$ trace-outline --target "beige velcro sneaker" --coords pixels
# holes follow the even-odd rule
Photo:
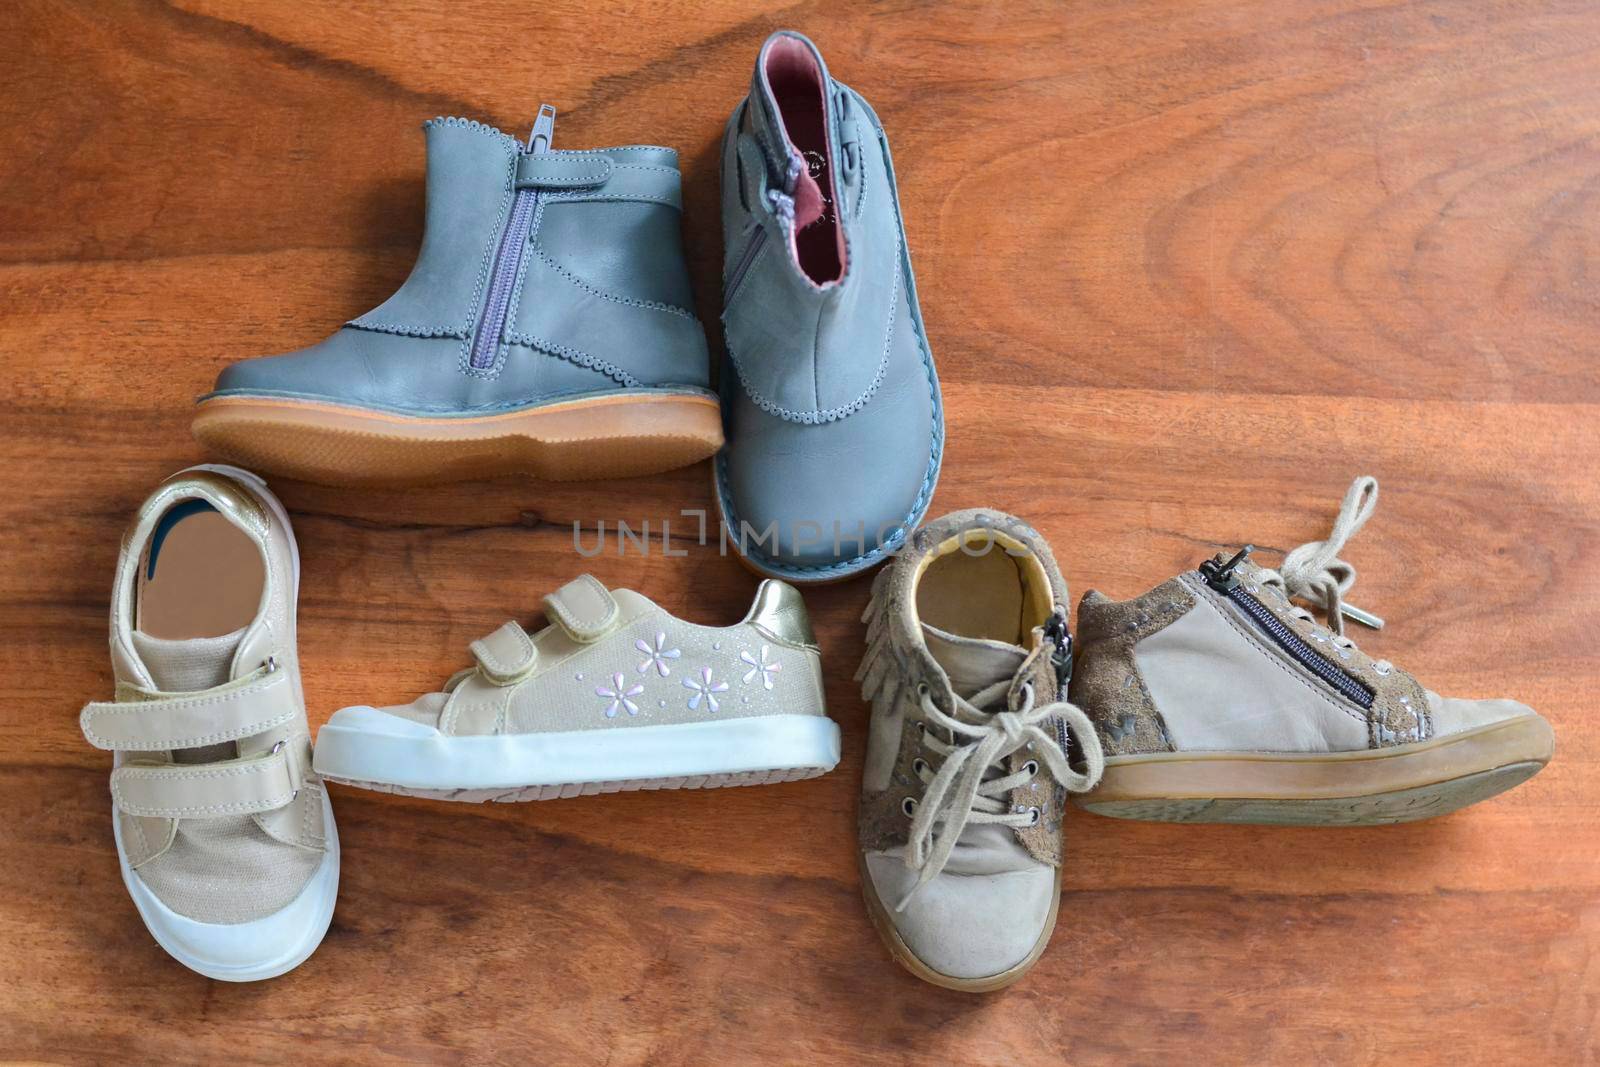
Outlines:
[[[441,689],[402,706],[345,708],[335,713],[317,735],[316,771],[331,780],[376,790],[463,801],[523,801],[642,789],[702,788],[782,782],[814,777],[834,768],[840,756],[840,729],[826,714],[818,648],[799,592],[779,580],[762,581],[748,615],[732,627],[710,627],[679,620],[645,597],[628,589],[610,590],[586,573],[544,598],[547,626],[531,634],[513,620],[471,645],[475,665],[456,673]]]
[[[339,877],[339,850],[329,800],[313,769],[295,642],[299,561],[286,511],[259,478],[237,468],[201,465],[170,477],[146,500],[124,539],[112,592],[110,642],[115,684],[114,700],[87,704],[79,721],[90,744],[115,754],[111,783],[114,834],[125,884],[150,933],[169,954],[200,974],[226,981],[252,981],[281,975],[304,961],[320,943],[331,921]]]

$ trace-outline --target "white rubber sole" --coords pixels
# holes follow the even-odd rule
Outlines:
[[[316,736],[314,767],[324,779],[375,790],[467,802],[540,800],[589,794],[647,789],[702,788],[773,783],[814,777],[834,768],[840,757],[840,731],[835,721],[820,715],[772,715],[688,723],[514,735],[448,736],[431,727],[366,706],[338,710]]]
[[[123,881],[146,927],[162,949],[189,969],[214,980],[249,983],[279,976],[299,966],[319,947],[330,925],[337,896],[340,871],[340,847],[326,792],[322,796],[327,845],[323,861],[298,895],[281,910],[259,919],[237,924],[204,923],[176,913],[160,901],[128,865],[122,846],[119,820],[113,808],[113,825]]]

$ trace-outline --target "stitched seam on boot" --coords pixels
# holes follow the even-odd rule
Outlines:
[[[638,299],[600,289],[564,267],[547,254],[538,243],[533,242],[530,249],[538,259],[575,286],[596,297],[634,307],[668,313],[682,317],[698,324],[698,320],[692,311],[673,305],[653,301]]]
[[[572,202],[583,201],[646,202],[659,204],[681,210],[678,204],[667,198],[651,196],[644,194],[612,194],[592,193],[579,190],[569,191],[551,192],[543,199]]]
[[[512,145],[517,145],[514,138],[495,127],[477,120],[462,118],[454,116],[437,116],[432,119],[424,121],[421,125],[424,130],[438,126],[462,128],[477,132],[486,133]]]
[[[345,322],[345,326],[368,331],[422,338],[448,338],[465,340],[470,338],[470,334],[458,327],[444,326],[427,326],[376,321],[362,317]]]
[[[534,349],[563,358],[577,365],[603,373],[623,386],[639,388],[643,384],[627,372],[608,361],[601,359],[581,350],[562,345],[522,333],[507,333],[505,344],[518,345]]]
[[[742,386],[753,402],[765,412],[785,420],[806,425],[819,425],[845,418],[857,412],[871,400],[881,386],[886,373],[895,333],[894,324],[899,302],[900,282],[900,269],[897,244],[896,273],[892,287],[887,330],[883,347],[874,377],[863,392],[855,399],[846,404],[829,409],[802,411],[781,407],[751,386],[730,341],[727,348]]]

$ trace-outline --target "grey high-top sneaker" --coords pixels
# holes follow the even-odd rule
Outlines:
[[[860,95],[830,77],[820,54],[806,37],[787,31],[772,34],[760,51],[748,98],[739,104],[726,128],[723,144],[724,321],[729,361],[721,378],[728,443],[715,464],[719,503],[728,535],[747,563],[762,572],[801,583],[844,578],[874,566],[902,542],[927,511],[939,470],[944,430],[939,387],[920,314],[887,141],[877,116]]]
[[[773,783],[815,777],[834,767],[840,757],[840,729],[826,714],[818,650],[799,592],[781,581],[764,581],[746,618],[731,627],[706,627],[678,619],[634,591],[608,588],[585,574],[544,598],[549,625],[530,635],[513,620],[471,646],[476,665],[456,673],[441,689],[404,706],[345,708],[335,713],[317,735],[316,766],[328,779],[368,788],[459,801],[525,801],[640,789],[695,788]]]
[[[296,967],[318,947],[331,921],[339,879],[339,846],[327,793],[313,771],[296,648],[296,605],[300,562],[287,515],[260,478],[235,468],[205,465],[174,474],[146,500],[123,540],[110,609],[114,700],[87,704],[79,721],[90,744],[115,753],[111,781],[114,836],[125,886],[146,926],[163,949],[188,967],[215,980],[248,981],[270,978]]]
[[[1091,590],[1079,606],[1081,653],[1071,687],[1072,698],[1092,716],[1108,758],[1101,786],[1078,802],[1091,811],[1118,817],[1172,821],[1351,825],[1408,821],[1449,812],[1513,787],[1538,772],[1554,754],[1550,725],[1525,705],[1509,700],[1469,700],[1441,697],[1392,664],[1363,653],[1343,632],[1346,617],[1377,628],[1383,621],[1343,601],[1357,574],[1337,553],[1371,515],[1379,493],[1376,480],[1362,477],[1352,485],[1329,538],[1291,550],[1276,571],[1250,561],[1251,547],[1214,558],[1136,598],[1119,603]],[[1324,626],[1297,599],[1325,612]]]
[[[649,146],[553,150],[554,110],[545,106],[526,146],[486,124],[443,117],[425,123],[428,157],[426,233],[413,272],[393,297],[319,344],[291,354],[247,360],[227,368],[196,410],[193,432],[206,447],[273,472],[330,483],[412,483],[523,472],[550,479],[626,476],[669,469],[707,457],[722,443],[718,401],[710,391],[707,343],[694,311],[680,232],[680,175],[674,150]]]
[[[922,979],[948,988],[984,992],[1014,983],[1039,959],[1054,927],[1061,883],[1063,790],[1082,791],[1096,783],[1101,765],[1100,747],[1085,714],[1063,700],[1072,658],[1065,608],[1067,587],[1042,537],[1018,519],[996,512],[964,510],[924,526],[877,578],[866,614],[868,650],[857,676],[872,707],[859,825],[862,884],[870,917],[896,959]],[[1069,743],[1074,754],[1083,770],[1068,762]]]

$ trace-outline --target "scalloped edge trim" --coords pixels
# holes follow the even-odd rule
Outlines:
[[[515,145],[519,153],[524,151],[524,145],[517,138],[490,124],[473,119],[456,116],[439,115],[420,123],[423,130],[441,126],[460,128],[483,133],[508,141]],[[645,151],[670,153],[675,158],[679,157],[678,150],[669,146],[645,144],[628,144],[616,146],[584,149],[551,149],[553,153],[572,155],[603,154],[614,152]]]
[[[444,338],[449,339],[462,339],[468,335],[459,327],[421,325],[372,321],[363,316],[356,319],[348,320],[342,326],[363,331],[426,339]]]
[[[901,272],[897,271],[892,289],[885,341],[875,374],[863,392],[851,402],[831,409],[803,411],[788,409],[775,404],[750,385],[731,342],[725,337],[725,346],[741,386],[752,401],[765,412],[786,421],[807,425],[821,425],[847,418],[861,409],[875,396],[884,379],[895,335],[895,320],[899,306],[899,295],[902,288]],[[895,262],[900,264],[903,245],[897,238]],[[919,337],[919,346],[926,348],[925,339]],[[766,252],[764,247],[758,254]]]

